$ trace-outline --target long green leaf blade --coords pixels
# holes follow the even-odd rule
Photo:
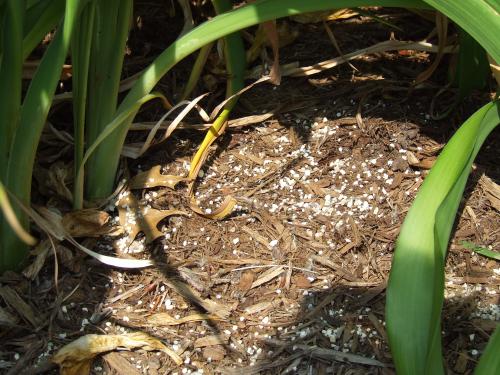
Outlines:
[[[444,14],[460,26],[485,48],[488,52],[496,61],[500,61],[500,44],[498,40],[500,33],[500,2],[497,0],[467,0],[463,1],[437,0],[422,0]]]
[[[490,250],[490,249],[475,245],[474,243],[467,241],[462,241],[461,244],[462,246],[475,252],[476,253],[489,258],[497,260],[500,260],[500,254],[499,252]]]
[[[16,130],[11,146],[8,163],[7,178],[5,184],[8,190],[14,193],[21,203],[26,206],[30,205],[31,182],[35,156],[41,133],[46,120],[69,46],[72,32],[78,15],[87,0],[67,1],[63,25],[58,30],[53,40],[45,53],[25,96],[20,116],[19,125]],[[0,273],[7,269],[14,269],[19,268],[27,253],[27,249],[7,226],[6,222],[2,222],[0,245],[0,251],[4,257],[0,266]],[[15,206],[16,214],[24,228],[28,228],[28,216]]]
[[[440,318],[443,300],[444,282],[444,264],[446,251],[454,220],[473,161],[487,136],[500,122],[499,102],[495,101],[486,105],[476,112],[462,125],[443,150],[436,163],[425,180],[403,224],[397,243],[387,291],[386,317],[390,344],[398,374],[443,374],[441,353],[441,333]]]
[[[82,162],[85,150],[85,125],[88,97],[87,99],[91,48],[95,14],[95,1],[91,1],[82,12],[81,16],[77,22],[76,29],[73,36],[71,45],[72,55],[73,110],[74,126],[74,165],[75,181],[80,182],[74,184],[73,199],[73,207],[76,209],[81,209],[83,205],[83,179],[78,180],[75,175],[79,169]]]
[[[86,144],[91,144],[98,138],[100,133],[113,118],[116,113],[120,80],[125,53],[125,44],[127,39],[133,7],[133,0],[113,0],[99,1],[93,0],[96,4],[96,9],[94,31],[90,61],[89,90],[87,103],[86,126]],[[101,159],[92,156],[87,164],[85,191],[87,197],[91,199],[102,196],[102,188],[103,182],[100,176],[100,170],[105,169],[102,161],[120,157],[111,154],[117,152],[106,144],[111,140],[106,140],[102,146],[103,154]],[[114,174],[111,179],[114,183]]]
[[[22,45],[23,49],[23,61],[27,58],[40,42],[46,34],[50,32],[58,23],[64,14],[65,4],[65,0],[42,0],[26,11],[26,15],[24,36],[24,40]]]
[[[476,375],[483,375],[500,374],[500,325],[497,325],[496,329],[491,337],[485,350],[474,373]]]
[[[11,143],[18,124],[21,106],[22,51],[24,10],[24,5],[23,1],[15,0],[10,0],[3,5],[5,12],[3,19],[4,25],[0,24],[2,34],[0,35],[2,48],[2,53],[0,67],[0,130],[1,134],[0,139],[0,180],[6,180],[7,166]]]

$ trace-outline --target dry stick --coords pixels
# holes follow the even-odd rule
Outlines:
[[[257,123],[261,123],[265,121],[279,113],[283,106],[279,106],[272,110],[263,114],[257,115],[252,115],[231,120],[228,121],[228,127],[231,128],[243,127]],[[184,129],[194,130],[205,131],[211,127],[211,124],[190,124],[181,122],[177,125],[176,129]],[[130,131],[142,131],[149,130],[153,127],[156,122],[142,122],[138,123],[133,123],[131,126]],[[171,122],[162,122],[159,129],[169,129]],[[166,139],[165,136],[162,140]]]
[[[381,362],[380,361],[349,353],[345,353],[340,351],[299,344],[293,346],[293,349],[302,351],[306,354],[314,358],[320,359],[329,360],[367,365],[381,367],[388,367],[388,365]]]
[[[357,277],[351,273],[345,270],[339,265],[323,257],[316,255],[311,255],[311,259],[338,272],[338,274],[344,278],[349,281],[358,281]]]
[[[282,66],[282,76],[302,77],[317,74],[347,62],[364,56],[364,55],[405,49],[432,52],[438,52],[439,47],[427,42],[408,42],[393,40],[390,40],[381,42],[366,48],[355,51],[336,58],[327,60],[310,66],[298,67]],[[254,78],[259,77],[262,73],[262,68],[258,68],[251,71],[246,78]],[[458,46],[448,46],[443,48],[442,53],[454,53],[458,50]]]
[[[344,58],[344,54],[341,50],[335,37],[329,25],[323,20],[323,26],[325,29],[329,38],[335,49],[340,56],[340,57]],[[353,70],[358,71],[358,70],[352,63],[348,62],[348,64]]]

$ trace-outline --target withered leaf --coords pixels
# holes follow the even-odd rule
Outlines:
[[[188,215],[184,212],[179,210],[159,210],[147,207],[147,206],[139,202],[132,194],[128,194],[118,202],[119,219],[122,227],[127,231],[130,242],[134,240],[138,233],[143,232],[146,238],[146,243],[150,243],[164,234],[157,228],[160,221],[167,217],[174,215]]]
[[[110,215],[103,211],[100,211],[96,209],[84,209],[81,210],[70,212],[63,216],[62,223],[65,230],[73,237],[97,237],[103,235],[116,234],[116,230],[109,224]]]
[[[231,196],[227,196],[218,208],[212,212],[208,213],[202,210],[198,205],[196,201],[193,196],[191,196],[190,203],[190,208],[195,212],[200,215],[209,219],[220,220],[224,219],[232,213],[237,203],[236,199]]]
[[[172,358],[177,365],[182,364],[182,359],[174,352],[168,348],[159,340],[141,332],[136,332],[122,335],[106,335],[88,334],[64,346],[53,356],[52,361],[60,366],[60,373],[64,375],[80,375],[89,374],[91,365],[93,358],[99,354],[120,348],[134,349],[135,348],[141,348],[145,350],[156,350],[163,351]]]
[[[158,165],[153,167],[147,171],[142,172],[138,174],[131,179],[129,184],[131,189],[138,189],[158,187],[167,187],[171,189],[175,189],[175,187],[178,183],[182,181],[186,181],[186,178],[178,176],[170,175],[165,175],[161,173],[161,167],[162,166]]]

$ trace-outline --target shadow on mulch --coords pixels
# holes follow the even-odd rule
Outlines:
[[[302,301],[300,311],[294,323],[279,331],[277,335],[270,339],[263,339],[263,353],[267,353],[255,366],[244,368],[244,374],[292,374],[296,373],[333,374],[395,374],[387,339],[384,308],[385,302],[384,285],[371,288],[340,286],[320,292],[310,292]],[[445,333],[442,337],[445,367],[449,373],[469,373],[477,364],[478,356],[471,354],[471,347],[479,352],[483,351],[497,324],[493,321],[468,317],[477,310],[480,293],[474,292],[464,297],[445,300],[443,312],[442,329]],[[236,375],[239,370],[235,369],[229,372]]]

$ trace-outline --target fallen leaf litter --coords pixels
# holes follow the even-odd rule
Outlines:
[[[372,142],[347,118],[331,120],[325,117],[311,123],[311,145],[294,144],[285,130],[273,122],[257,129],[260,139],[255,139],[252,132],[240,132],[236,146],[223,153],[198,179],[197,204],[205,208],[216,207],[223,199],[222,190],[239,198],[237,215],[223,223],[204,221],[191,214],[177,217],[170,226],[162,226],[162,249],[170,260],[191,271],[180,275],[181,280],[231,312],[223,318],[201,314],[211,323],[207,325],[196,315],[190,315],[187,302],[160,283],[153,282],[152,301],[137,300],[135,308],[129,303],[122,317],[116,308],[117,322],[104,327],[106,332],[127,332],[127,325],[145,327],[165,337],[173,333],[172,347],[184,360],[184,366],[178,373],[203,373],[203,369],[217,369],[229,358],[252,373],[271,369],[273,361],[288,352],[288,367],[299,368],[305,357],[385,368],[389,358],[381,304],[372,312],[373,301],[380,300],[386,284],[385,275],[390,264],[390,243],[396,239],[398,223],[421,183],[427,170],[395,161],[426,157],[426,148],[410,145],[405,148],[395,142],[396,133],[385,151]],[[491,304],[471,312],[470,319],[498,321],[498,305]],[[185,173],[187,166],[181,163],[164,167],[162,172],[173,175]],[[187,325],[180,337],[163,327]],[[276,150],[257,144],[263,138],[267,142],[280,144]],[[122,293],[123,274],[112,287]],[[496,296],[500,282],[496,281],[494,288],[488,288],[489,293]],[[392,230],[376,231],[381,221]],[[231,258],[218,258],[219,252],[230,252]],[[329,147],[330,137],[343,146]],[[363,147],[353,154],[350,150],[361,143]],[[137,291],[119,299],[129,301]],[[145,326],[142,316],[145,312],[149,317]],[[251,187],[264,185],[262,189],[253,191]],[[367,235],[366,227],[372,228],[370,239]],[[465,296],[469,292],[465,288],[458,293]],[[193,262],[190,254],[199,253]],[[218,327],[213,335],[212,324]]]

